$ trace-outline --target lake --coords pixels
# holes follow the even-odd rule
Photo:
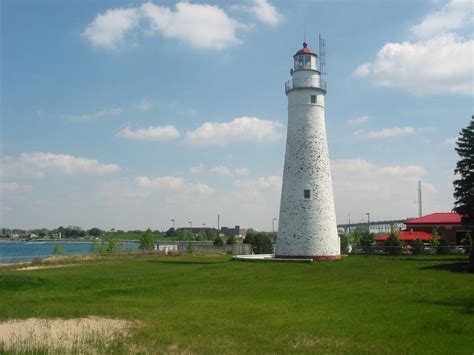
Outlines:
[[[54,255],[54,248],[57,244],[61,244],[65,255],[91,254],[91,242],[58,242],[56,241],[52,242],[48,241],[42,242],[24,242],[4,241],[0,241],[0,263],[24,262],[29,261],[35,258],[40,258]],[[117,242],[117,247],[125,249],[133,250],[138,248],[138,243],[122,242]]]

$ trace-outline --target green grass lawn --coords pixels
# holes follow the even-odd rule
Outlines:
[[[145,352],[206,353],[220,354],[225,353],[421,353],[472,354],[474,350],[474,274],[459,272],[457,264],[467,261],[465,257],[350,257],[334,262],[292,263],[230,261],[228,257],[190,256],[186,257],[162,257],[94,262],[72,267],[29,271],[0,270],[0,319],[47,318],[72,318],[95,315],[140,321],[126,342],[130,349],[139,349]]]

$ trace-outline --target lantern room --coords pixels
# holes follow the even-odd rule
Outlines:
[[[310,49],[305,41],[303,44],[303,48],[298,51],[294,56],[294,71],[301,70],[317,70],[317,55],[313,52],[311,48]]]

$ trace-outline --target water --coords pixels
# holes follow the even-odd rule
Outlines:
[[[91,242],[51,242],[47,241],[43,242],[22,242],[0,241],[0,263],[23,262],[30,261],[35,258],[41,258],[54,255],[54,248],[57,244],[61,244],[65,255],[91,254]],[[117,242],[117,247],[124,249],[134,250],[138,248],[138,243],[122,242]]]

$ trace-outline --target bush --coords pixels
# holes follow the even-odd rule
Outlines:
[[[140,240],[140,243],[139,248],[143,250],[149,251],[153,251],[155,248],[155,244],[151,229],[149,227],[143,234]]]
[[[392,226],[388,239],[384,242],[385,252],[393,256],[398,256],[402,254],[402,248],[403,244],[400,240],[399,235],[400,234],[398,230],[395,230]]]
[[[217,246],[221,246],[224,245],[224,241],[222,237],[219,235],[215,237],[213,244]]]
[[[412,255],[420,255],[423,253],[424,247],[424,243],[418,238],[417,238],[412,242],[411,247],[412,245]]]
[[[62,255],[64,254],[64,250],[62,244],[56,244],[54,248],[54,254],[57,255]]]
[[[348,234],[345,234],[340,237],[340,248],[341,254],[343,253],[347,253],[349,244],[349,238],[350,238]]]
[[[372,255],[374,251],[374,234],[369,232],[369,230],[364,230],[361,236],[360,241],[360,245],[363,251],[366,255]]]
[[[472,238],[470,233],[468,232],[467,231],[464,237],[461,241],[461,244],[464,248],[465,254],[470,254],[472,246]]]
[[[439,234],[436,228],[433,228],[432,235],[432,239],[430,244],[433,246],[436,251],[437,255],[445,255],[449,253],[448,246],[448,242],[447,238],[442,235]]]
[[[189,239],[187,243],[187,252],[189,253],[193,253],[194,251],[194,241],[193,239]]]
[[[234,236],[229,236],[227,239],[226,244],[228,245],[232,245],[236,244],[236,237]]]

